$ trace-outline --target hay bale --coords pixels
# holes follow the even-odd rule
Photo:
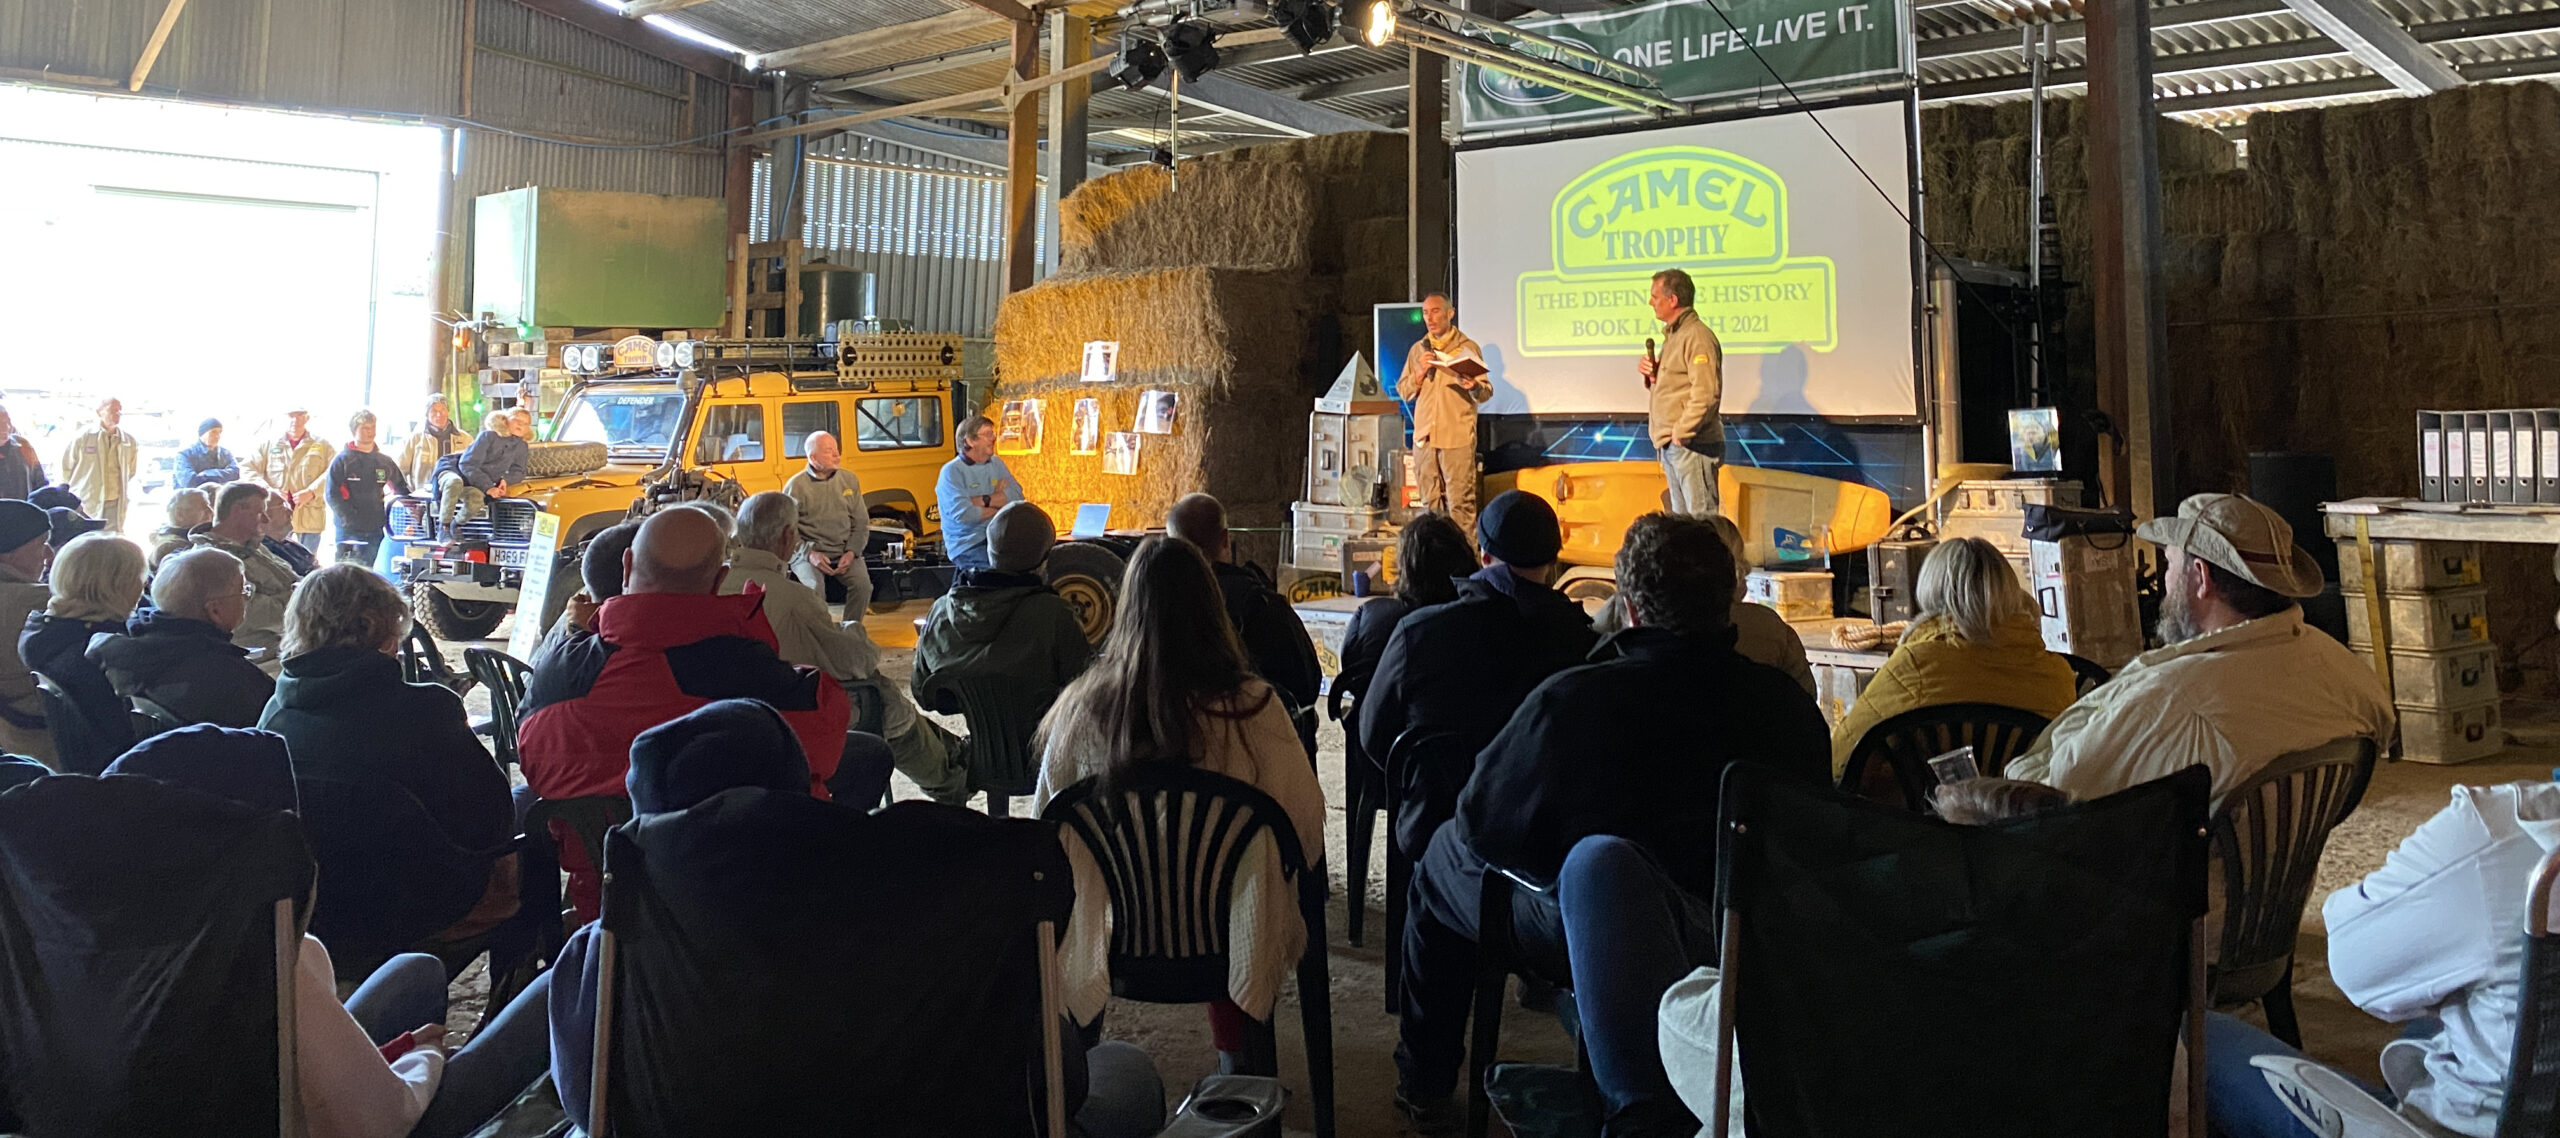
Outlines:
[[[1000,377],[995,399],[1042,398],[1047,437],[1040,453],[1005,456],[1032,499],[1062,518],[1084,502],[1112,502],[1114,526],[1154,526],[1181,494],[1204,490],[1221,496],[1238,525],[1280,525],[1299,489],[1305,445],[1301,429],[1311,393],[1302,358],[1309,348],[1305,277],[1295,273],[1191,268],[1052,278],[1005,299],[995,326]],[[1083,397],[1100,400],[1104,432],[1134,430],[1140,395],[1149,389],[1173,391],[1180,400],[1176,432],[1143,439],[1139,473],[1133,476],[1104,474],[1101,455],[1071,455],[1074,403]],[[1086,340],[1117,340],[1122,346],[1117,378],[1109,384],[1080,382],[1082,346]]]
[[[2234,170],[2237,165],[2237,147],[2215,130],[2161,117],[2156,124],[2161,173],[2219,173]]]
[[[1201,265],[1244,268],[1304,269],[1310,264],[1317,203],[1315,182],[1306,168],[1286,163],[1200,163],[1186,168],[1177,182],[1172,172],[1150,164],[1085,182],[1060,204],[1061,268],[1066,272]]]

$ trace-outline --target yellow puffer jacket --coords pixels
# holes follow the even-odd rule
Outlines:
[[[1920,708],[1961,703],[1989,703],[2026,710],[2051,719],[2075,701],[2075,676],[2066,659],[2045,649],[2035,614],[2021,611],[2000,625],[1990,644],[1976,644],[1959,639],[1951,620],[1932,615],[1912,624],[1897,648],[1833,731],[1833,772],[1836,779],[1860,740],[1872,728],[1897,715]]]

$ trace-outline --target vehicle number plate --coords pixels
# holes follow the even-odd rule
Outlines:
[[[496,548],[491,550],[492,562],[502,567],[523,568],[527,562],[529,550],[521,549]]]

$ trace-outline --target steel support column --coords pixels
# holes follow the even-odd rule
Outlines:
[[[1056,85],[1049,90],[1048,153],[1046,164],[1049,177],[1043,196],[1048,205],[1046,225],[1046,263],[1054,270],[1060,253],[1059,226],[1061,215],[1059,203],[1084,180],[1087,168],[1092,79],[1079,79]],[[1092,58],[1090,19],[1060,10],[1049,15],[1051,72],[1062,71]]]

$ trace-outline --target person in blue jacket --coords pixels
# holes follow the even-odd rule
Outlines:
[[[177,489],[214,486],[241,480],[241,472],[235,456],[219,444],[224,427],[218,419],[208,418],[200,423],[197,443],[181,450],[178,456],[178,468],[175,481]]]

